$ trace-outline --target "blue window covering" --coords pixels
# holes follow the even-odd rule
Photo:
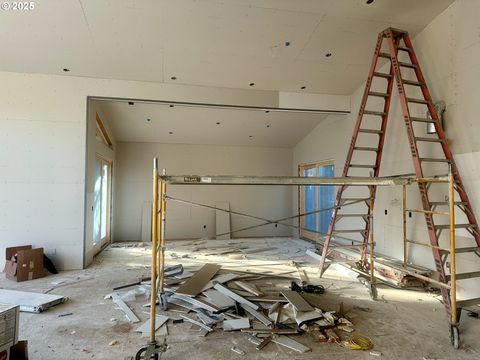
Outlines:
[[[334,206],[335,195],[334,186],[328,185],[330,186],[304,186],[304,211],[306,213]],[[333,210],[329,210],[305,216],[304,225],[305,229],[326,234],[329,226]],[[304,169],[304,176],[309,177],[334,177],[334,165],[327,165],[314,168]]]

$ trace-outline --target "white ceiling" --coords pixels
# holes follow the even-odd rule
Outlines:
[[[191,84],[238,88],[248,88],[252,81],[257,89],[291,91],[299,91],[302,85],[309,92],[336,94],[350,94],[365,80],[378,32],[389,26],[406,29],[415,35],[454,0],[376,0],[368,6],[365,0],[101,0],[35,0],[35,9],[30,11],[0,10],[0,41],[2,48],[0,71],[64,74],[63,68],[70,69],[69,75],[93,77]],[[325,53],[332,53],[332,57],[326,58]]]
[[[125,101],[95,100],[90,103],[110,129],[115,140],[122,142],[146,142],[243,146],[278,147],[290,148],[295,145],[328,115],[315,113],[298,113],[283,111],[271,111],[267,113],[263,110],[225,109],[206,107],[177,106],[171,107],[167,104],[134,102],[134,106]]]

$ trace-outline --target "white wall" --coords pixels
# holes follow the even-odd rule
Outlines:
[[[95,96],[235,104],[243,105],[278,106],[278,94],[274,92],[214,88],[153,83],[58,76],[9,73],[0,73],[0,111],[0,254],[4,254],[4,247],[26,244],[42,247],[60,269],[78,269],[84,266],[84,227],[87,96]],[[3,269],[3,255],[0,255],[0,265]]]
[[[114,214],[116,220],[114,241],[141,240],[142,208],[151,204],[152,190],[152,158],[159,157],[159,168],[165,168],[169,174],[226,175],[246,175],[259,176],[266,175],[289,176],[292,162],[292,149],[277,148],[168,144],[119,142],[117,146],[115,205]],[[230,201],[230,209],[265,218],[275,219],[290,216],[292,207],[291,193],[289,187],[235,186],[171,186],[166,189],[170,196],[214,206],[216,201]],[[215,235],[215,211],[185,205],[169,201],[167,205],[167,239],[177,239],[211,237]],[[251,230],[235,233],[233,237],[272,236],[291,236],[291,227],[268,225]],[[236,229],[261,223],[244,217],[231,215],[231,228]]]
[[[412,40],[434,101],[443,99],[447,104],[445,130],[457,163],[477,216],[480,214],[480,170],[480,140],[477,134],[480,129],[478,118],[478,100],[480,96],[480,39],[478,35],[478,15],[480,11],[480,2],[472,0],[457,0]],[[324,121],[301,141],[294,149],[294,172],[297,164],[331,158],[335,159],[337,177],[341,175],[364,88],[363,84],[352,96],[352,114],[342,117],[330,117]],[[375,237],[378,251],[401,259],[403,252],[401,225],[401,188],[378,188],[375,216]],[[398,101],[398,96],[394,90],[380,176],[414,172],[405,128]],[[423,242],[428,242],[428,238],[424,218],[419,214],[408,220],[408,237]],[[430,249],[416,246],[410,249],[409,260],[434,269],[433,260]],[[472,254],[459,255],[458,270],[462,272],[480,269],[478,257]],[[410,186],[408,196],[409,207],[421,208],[418,189]],[[428,144],[419,149],[428,157],[440,157],[439,146]],[[459,293],[465,297],[468,288],[469,296],[480,296],[478,285],[475,295],[472,291],[473,287],[466,282],[460,282]],[[440,168],[428,168],[426,174],[439,173],[446,173],[446,167]],[[425,132],[424,125],[416,126],[416,136],[424,136]],[[464,233],[458,231],[459,246],[466,246]],[[369,155],[364,155],[355,163],[362,163]],[[435,196],[447,193],[441,190]],[[375,40],[372,39],[372,55]],[[389,215],[383,214],[386,208]],[[469,241],[470,247],[475,244]]]

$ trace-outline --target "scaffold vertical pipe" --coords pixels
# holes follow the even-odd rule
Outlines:
[[[457,324],[457,315],[456,282],[456,256],[455,252],[456,248],[455,229],[455,225],[454,192],[454,177],[452,173],[452,169],[450,165],[448,178],[449,182],[449,193],[450,235],[450,271],[451,287],[450,291],[451,301],[451,324]]]
[[[374,226],[373,228],[374,223],[373,221],[374,201],[375,191],[373,186],[369,186],[370,192],[370,200],[369,204],[370,222],[370,282],[372,286],[375,284],[374,265]]]
[[[154,157],[153,164],[153,180],[152,178],[153,186],[152,208],[151,231],[152,252],[151,263],[151,287],[150,310],[150,334],[149,339],[151,344],[155,344],[156,341],[155,336],[155,322],[156,316],[155,316],[157,296],[156,286],[157,264],[157,247],[158,225],[158,193],[159,187],[158,164],[158,159]]]
[[[406,185],[403,185],[403,207],[402,211],[403,217],[403,267],[406,268],[407,258],[407,245],[406,220],[406,206],[407,192]]]

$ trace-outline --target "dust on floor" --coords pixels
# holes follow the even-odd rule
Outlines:
[[[382,359],[480,359],[480,346],[478,342],[480,320],[464,316],[460,328],[461,348],[455,351],[450,345],[447,317],[438,296],[420,291],[398,290],[387,287],[378,287],[379,300],[372,302],[366,288],[355,279],[350,272],[339,266],[331,266],[322,279],[318,279],[316,263],[304,253],[313,246],[304,240],[281,238],[269,239],[254,239],[183,241],[169,241],[166,256],[168,265],[181,264],[192,271],[207,263],[218,263],[225,269],[266,274],[289,274],[295,277],[298,272],[290,260],[300,263],[313,284],[321,284],[327,289],[322,298],[324,310],[335,310],[342,301],[347,315],[354,325],[357,333],[366,335],[373,340],[376,352],[380,353]],[[129,323],[123,312],[115,307],[111,300],[103,298],[114,288],[150,275],[150,248],[143,246],[131,247],[110,247],[97,256],[92,266],[82,271],[67,271],[40,279],[22,283],[0,279],[0,288],[28,290],[69,296],[69,301],[40,314],[21,313],[20,338],[28,340],[31,359],[59,360],[106,359],[122,359],[135,354],[138,349],[146,344],[147,339],[134,330],[149,317],[143,305],[149,301],[141,295],[129,304],[141,321],[138,325]],[[310,336],[292,337],[313,350],[302,355],[272,342],[259,352],[244,333],[216,331],[204,337],[190,330],[191,323],[172,324],[168,322],[167,350],[162,359],[184,359],[193,357],[197,360],[226,359],[375,359],[380,357],[365,352],[346,349],[337,344],[318,343]],[[288,288],[290,279],[273,278],[264,281],[263,286],[277,289]],[[230,350],[235,346],[246,352],[244,356]],[[66,312],[72,315],[58,317]],[[341,334],[345,339],[349,334]]]

